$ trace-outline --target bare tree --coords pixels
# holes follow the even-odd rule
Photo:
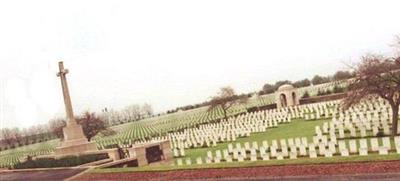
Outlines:
[[[224,119],[228,119],[227,114],[228,109],[237,104],[239,104],[247,102],[248,98],[246,95],[242,95],[240,96],[236,95],[236,94],[233,88],[228,86],[229,87],[222,87],[220,90],[220,91],[217,96],[215,96],[211,99],[209,109],[208,107],[208,112],[209,112],[215,109],[221,108],[223,112],[224,118]]]
[[[147,117],[153,115],[153,109],[151,105],[147,103],[143,104],[141,108],[141,112],[144,117]]]
[[[400,35],[399,35],[397,36],[396,37],[395,42],[393,46],[394,48],[395,53],[395,57],[397,57],[395,61],[400,64]]]
[[[66,125],[66,121],[64,119],[56,118],[49,121],[49,126],[52,133],[58,138],[63,138],[63,129]]]
[[[0,131],[1,135],[0,133],[2,139],[3,139],[8,146],[12,146],[13,145],[15,140],[11,129],[9,128],[2,128]]]
[[[110,122],[109,124],[115,125],[119,123],[120,123],[121,119],[121,117],[122,117],[120,112],[118,111],[112,110],[108,113],[110,114],[109,119],[110,117]]]
[[[141,118],[141,109],[139,105],[138,104],[134,104],[132,105],[131,105],[125,108],[125,113],[130,116],[129,117],[130,121],[135,120],[137,120]]]
[[[392,116],[392,135],[396,135],[398,127],[398,114],[400,102],[400,73],[398,70],[400,67],[400,61],[394,61],[399,59],[399,57],[394,57],[388,58],[383,56],[375,55],[367,55],[362,58],[362,62],[355,68],[355,72],[356,76],[349,86],[349,92],[346,99],[344,100],[343,104],[346,109],[353,105],[358,103],[363,100],[378,96],[388,101],[391,107],[393,113]]]
[[[17,146],[21,146],[23,141],[23,138],[21,132],[19,128],[16,127],[11,130],[12,132],[13,138],[14,136],[15,142],[19,145]]]
[[[37,132],[33,133],[37,135],[37,140],[38,138],[40,142],[41,142],[45,140],[45,136],[46,136],[45,134],[48,130],[45,125],[39,125],[41,124],[34,126],[35,127],[35,131]]]
[[[21,132],[23,139],[23,144],[26,145],[30,144],[29,141],[31,138],[31,134],[30,136],[28,128],[23,128]]]

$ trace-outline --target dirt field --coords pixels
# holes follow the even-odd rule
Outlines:
[[[366,179],[379,180],[400,180],[400,161],[387,161],[385,162],[375,162],[353,163],[330,164],[310,165],[296,165],[274,166],[239,168],[209,169],[186,170],[157,172],[136,172],[114,173],[87,173],[75,179],[77,180],[158,180],[241,180],[246,179],[255,180],[276,179],[299,180],[303,180],[309,178],[313,180],[339,180],[362,180]]]

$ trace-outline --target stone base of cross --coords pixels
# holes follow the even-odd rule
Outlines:
[[[72,124],[74,125],[69,125],[63,128],[64,139],[61,143],[61,146],[56,148],[56,152],[55,150],[56,155],[63,155],[78,154],[83,153],[89,151],[93,151],[97,150],[97,148],[96,144],[92,142],[88,142],[88,141],[83,132],[82,126],[78,124]]]
[[[59,71],[57,74],[58,77],[60,77],[62,88],[67,118],[67,126],[63,128],[64,139],[61,144],[61,146],[56,148],[55,155],[62,155],[81,154],[85,152],[98,150],[95,144],[88,141],[83,132],[82,126],[77,123],[74,117],[71,100],[69,93],[67,81],[66,76],[69,72],[68,69],[64,69],[63,62],[59,62]]]

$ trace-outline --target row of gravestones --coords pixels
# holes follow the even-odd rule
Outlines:
[[[347,137],[353,138],[360,137],[376,136],[381,130],[384,135],[389,135],[390,133],[390,125],[386,122],[381,122],[377,121],[379,122],[363,122],[362,124],[354,123],[358,126],[353,126],[353,124],[346,124],[348,125],[340,124],[333,124],[331,121],[328,125],[328,123],[324,123],[321,130],[320,126],[316,126],[315,129],[316,136],[320,137],[323,135],[329,135],[332,137],[337,137],[343,139]],[[348,134],[346,136],[346,133],[350,133]]]
[[[355,137],[359,137],[376,136],[382,130],[384,135],[390,135],[390,124],[389,117],[387,112],[375,113],[381,116],[374,116],[370,119],[361,117],[362,118],[353,118],[353,116],[348,116],[353,119],[338,119],[334,118],[330,123],[324,123],[321,130],[319,126],[316,127],[316,134],[318,135],[325,134],[329,132],[330,135],[338,133],[340,138],[346,138],[345,132],[349,132],[349,136],[354,138]],[[370,133],[368,136],[368,131]]]
[[[353,109],[340,114],[338,118],[334,117],[330,123],[326,122],[322,125],[322,131],[319,125],[315,127],[316,136],[312,137],[314,138],[314,143],[319,140],[322,142],[326,142],[328,137],[322,134],[329,134],[331,140],[335,145],[337,142],[336,138],[338,132],[338,137],[342,139],[350,137],[350,138],[361,137],[374,136],[378,135],[379,131],[383,129],[383,134],[388,135],[390,134],[390,126],[388,120],[391,113],[386,109],[386,105],[382,103],[383,101],[376,99],[362,104],[372,110],[365,113],[358,111],[361,109]],[[368,155],[367,139],[360,139],[360,147],[358,151],[354,140],[349,140],[349,151],[345,146],[345,141],[339,141],[339,149],[342,156],[346,156],[350,153],[358,153],[361,155]],[[382,140],[385,146],[379,147],[377,138],[371,138],[371,150],[375,152],[379,152],[380,154],[384,154],[391,150],[389,138],[385,136]],[[399,142],[397,137],[395,140],[397,153],[399,150]],[[372,132],[372,134],[368,135],[367,132]],[[346,132],[350,133],[347,135],[344,133]],[[367,115],[365,118],[365,114]]]
[[[184,133],[187,134],[187,131],[189,130],[189,139],[185,137],[181,140],[189,140],[191,141],[177,141],[176,138],[178,137],[182,138],[182,133],[171,133],[167,136],[158,137],[154,137],[150,140],[139,141],[135,141],[134,144],[143,144],[148,142],[168,140],[172,140],[171,147],[176,148],[180,151],[179,149],[188,148],[194,146],[194,147],[199,146],[203,146],[202,144],[193,144],[197,142],[202,143],[208,146],[216,146],[216,142],[227,141],[235,141],[237,136],[238,137],[250,136],[250,132],[263,132],[266,128],[271,127],[276,127],[278,123],[277,119],[265,123],[266,126],[258,124],[259,125],[245,123],[246,126],[239,126],[244,124],[241,122],[236,124],[238,128],[234,129],[217,129],[222,127],[217,126],[221,124],[207,124],[208,126],[201,125],[197,132],[197,136],[192,132],[190,130],[197,130],[195,129],[189,129],[185,129]],[[125,138],[118,138],[121,140],[116,142],[123,146],[129,147],[131,145],[124,145],[121,141]],[[291,120],[282,118],[281,122],[287,122]],[[216,132],[216,130],[224,130],[224,132]],[[228,127],[235,127],[235,125],[228,125]],[[115,142],[116,140],[110,140],[110,142]],[[107,144],[107,140],[103,143]],[[189,142],[192,141],[192,143]]]
[[[348,115],[349,112],[354,113],[362,114],[366,114],[369,120],[371,115],[375,112],[388,112],[391,117],[390,106],[386,101],[382,99],[378,98],[374,98],[363,102],[355,106],[351,107],[347,110],[344,110],[341,105],[343,100],[338,100],[319,103],[311,104],[304,105],[300,106],[304,116],[303,117],[307,120],[311,120],[324,118],[332,116],[334,117],[338,115],[340,118],[344,114]]]
[[[288,111],[289,110],[279,109],[272,109],[270,110],[265,110],[252,112],[240,115],[233,117],[228,118],[228,121],[232,121],[244,119],[253,120],[268,120],[275,119],[279,121],[280,120],[285,119],[288,117],[293,118],[297,118],[301,116],[300,114]]]
[[[333,90],[335,86],[342,87],[347,87],[349,83],[349,80],[340,80],[342,81],[337,81],[320,84],[306,87],[299,88],[299,92],[302,93],[307,92],[305,91],[309,92],[310,95],[317,95],[318,91],[322,91],[324,92],[329,91],[327,90],[333,91]]]
[[[45,155],[53,152],[54,151],[54,147],[50,146],[45,146],[36,150],[25,150],[19,149],[21,150],[15,150],[13,153],[9,154],[3,154],[5,155],[0,154],[0,168],[9,167],[11,167],[16,164],[22,162],[26,160],[27,156]]]
[[[327,141],[324,142],[321,133],[317,133],[317,136],[315,140],[315,136],[314,138],[314,143],[312,144],[317,144],[315,143],[320,141],[315,141],[316,140],[321,140],[322,142],[321,144],[318,144],[319,150],[326,150],[324,149],[325,147],[326,145],[330,145],[330,146],[328,147],[333,148],[336,146],[337,142],[336,137],[335,137],[331,136],[331,140],[329,143],[330,144],[327,144]],[[350,127],[350,134],[352,137],[356,137],[354,128]],[[367,136],[364,133],[366,132],[359,126],[357,126],[357,128],[361,128],[361,136]],[[384,126],[385,133],[388,129],[389,130],[387,126],[385,128]],[[334,152],[332,151],[327,151],[326,153],[329,155],[330,152]],[[311,150],[310,155],[314,155],[311,153],[313,152],[311,147]],[[341,133],[340,136],[341,138],[344,137]],[[374,130],[376,130],[375,127],[371,128]],[[283,153],[286,153],[286,151],[283,151]],[[344,153],[345,155],[345,151],[343,151]],[[335,134],[330,134],[333,135]],[[285,150],[287,149],[282,149]],[[382,124],[381,122],[380,124]],[[341,132],[340,130],[339,132]],[[326,140],[328,139],[324,139]],[[323,146],[324,144],[325,146]],[[382,150],[384,150],[383,148]],[[333,137],[333,140],[332,138]]]
[[[285,119],[279,119],[280,118],[289,115],[289,123],[292,115],[297,118],[303,116],[305,110],[323,110],[327,112],[332,112],[332,109],[328,109],[328,107],[333,107],[339,104],[339,101],[331,101],[327,102],[313,104],[279,109],[259,111],[245,114],[237,117],[233,117],[229,118],[227,122],[232,123],[236,123],[239,125],[248,125],[254,128],[249,132],[263,132],[262,125],[256,124],[254,123],[261,122],[266,122],[261,119],[268,118],[274,120],[277,118],[281,122],[286,122]],[[198,131],[194,133],[190,131],[188,131],[181,133],[174,133],[170,134],[170,140],[172,140],[172,147],[174,151],[176,157],[183,156],[181,153],[183,149],[193,147],[203,146],[207,147],[212,146],[216,146],[216,142],[233,141],[236,139],[224,139],[225,135],[230,135],[225,133],[211,133],[203,131]],[[209,129],[207,130],[218,130],[219,127],[214,127],[207,125]],[[244,124],[243,121],[247,121]],[[272,126],[276,127],[276,124]],[[235,125],[231,126],[235,128]],[[193,130],[192,128],[187,130]],[[209,139],[203,137],[205,136]],[[221,140],[221,136],[223,137]],[[181,135],[184,134],[184,136]]]
[[[367,139],[360,139],[358,140],[359,144],[357,144],[357,140],[356,139],[352,139],[348,141],[349,148],[347,148],[346,143],[343,139],[338,142],[339,147],[338,145],[339,150],[342,154],[342,156],[345,156],[349,154],[358,154],[362,156],[366,156],[370,152],[374,153],[378,152],[380,154],[385,155],[389,153],[390,151],[394,151],[395,150],[399,155],[400,153],[400,138],[399,136],[394,138],[394,149],[392,148],[390,137],[381,137],[382,145],[379,144],[379,139],[377,138],[371,138],[370,141],[370,148],[369,148]]]
[[[302,107],[303,115],[302,117],[306,120],[315,120],[329,118],[333,116],[337,111],[339,108],[340,101],[338,100],[334,100],[336,101],[331,101],[318,103],[310,104],[305,105]]]
[[[379,98],[371,98],[373,99],[364,100],[358,104],[351,107],[346,110],[343,109],[342,111],[347,112],[347,111],[352,112],[358,111],[363,112],[367,114],[372,111],[380,110],[381,109],[386,109],[390,108],[390,106],[386,100]]]
[[[236,145],[236,149],[228,145],[228,149],[220,150],[215,150],[215,156],[211,151],[207,151],[207,155],[204,160],[200,157],[196,158],[196,163],[199,164],[207,163],[234,162],[234,161],[241,162],[248,160],[252,161],[263,160],[269,160],[274,158],[278,160],[282,160],[287,158],[292,159],[296,159],[299,157],[303,157],[316,158],[320,156],[326,157],[341,156],[345,157],[351,155],[355,155],[366,156],[370,153],[377,153],[380,155],[386,155],[390,152],[395,152],[400,155],[400,136],[394,137],[395,149],[392,149],[391,143],[389,137],[383,137],[381,146],[377,137],[370,140],[370,148],[369,148],[367,139],[358,139],[359,147],[356,139],[350,140],[349,139],[348,146],[344,140],[340,140],[338,143],[338,152],[334,142],[330,142],[326,145],[322,143],[316,145],[313,143],[304,144],[301,142],[299,146],[295,144],[286,145],[282,142],[279,148],[276,141],[269,147],[267,142],[264,140],[262,146],[258,147],[257,141],[252,143],[251,148],[248,142],[244,147]],[[186,165],[191,165],[193,161],[189,158],[185,158]],[[179,158],[177,161],[177,166],[183,165],[183,159]]]
[[[237,137],[243,137],[250,136],[250,133],[265,132],[267,128],[276,127],[278,126],[278,123],[287,123],[291,122],[291,118],[285,115],[281,114],[276,114],[277,118],[269,118],[268,120],[248,119],[243,116],[237,117],[233,120],[224,121],[217,123],[202,125],[197,128],[185,129],[184,131],[168,134],[170,141],[171,139],[172,148],[180,149],[184,148],[199,147],[203,147],[216,146],[217,142],[235,141]]]
[[[376,118],[370,119],[354,119],[351,121],[334,121],[334,120],[330,122],[329,123],[325,122],[322,127],[322,132],[324,133],[328,133],[329,131],[327,130],[338,128],[343,128],[349,129],[354,127],[355,128],[364,128],[368,130],[372,130],[373,128],[371,127],[375,126],[380,127],[387,126],[390,124],[389,119],[381,117],[383,118],[374,119]]]
[[[301,117],[301,113],[297,107],[285,107],[287,108],[275,109],[265,110],[257,111],[249,113],[242,115],[236,116],[239,118],[244,117],[242,118],[253,119],[259,119],[264,120],[270,118],[275,119],[273,118],[278,118],[281,116],[295,118],[299,118]],[[235,117],[233,117],[229,119],[235,119]]]
[[[321,119],[322,118],[330,117],[333,113],[335,109],[339,105],[340,101],[338,100],[334,100],[336,101],[329,101],[317,103],[302,105],[293,106],[284,108],[280,108],[287,112],[296,118],[303,118],[307,120]]]
[[[233,125],[229,125],[231,129],[224,128],[220,130],[221,126],[215,126],[215,124],[210,124],[202,125],[198,128],[190,129],[185,129],[185,131],[169,134],[169,138],[171,141],[171,147],[177,150],[176,153],[180,153],[182,149],[194,147],[205,147],[216,146],[217,142],[235,141],[237,137],[249,136],[249,133],[258,132],[264,132],[269,127],[276,127],[278,123],[290,122],[291,118],[304,117],[304,112],[308,112],[305,110],[332,110],[327,108],[337,105],[339,101],[331,101],[327,102],[306,105],[290,107],[278,109],[258,111],[237,116],[238,117],[232,117],[227,120],[220,122],[223,124],[224,122],[229,124],[233,123]],[[229,132],[235,132],[235,135],[229,134]],[[235,128],[242,128],[242,130],[238,130]],[[242,126],[247,125],[247,129]],[[177,156],[181,156],[180,154],[176,154]]]
[[[211,145],[216,147],[217,143],[217,142],[234,141],[236,140],[236,137],[234,133],[240,133],[240,128],[238,132],[238,130],[239,129],[233,130],[227,134],[226,135],[227,131],[219,132],[210,132],[204,133],[201,137],[200,134],[198,139],[195,135],[190,135],[188,138],[187,136],[185,141],[177,141],[173,142],[173,148],[174,156],[176,157],[180,156],[184,156],[183,151],[186,148],[193,146],[193,143],[197,144],[193,147],[198,147],[197,145],[200,145],[205,142],[205,144],[207,147]],[[240,135],[246,136],[250,136],[250,133],[265,131],[266,127],[262,127],[261,125],[246,131],[245,132],[246,134],[241,133]],[[214,131],[219,129],[209,129]],[[248,124],[251,125],[257,125],[255,124]],[[205,137],[204,136],[204,135],[209,135]]]
[[[352,111],[347,111],[344,113],[340,113],[339,116],[334,116],[332,119],[333,122],[336,122],[341,123],[339,122],[346,123],[357,122],[361,122],[365,120],[370,120],[374,121],[379,120],[387,120],[391,119],[392,115],[392,111],[387,109],[380,109],[382,110],[378,110],[371,112],[366,113],[358,110]]]

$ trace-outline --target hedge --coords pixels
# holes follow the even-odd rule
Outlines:
[[[94,154],[82,155],[74,156],[76,155],[66,156],[58,159],[50,158],[38,158],[34,160],[30,159],[26,161],[21,163],[17,163],[14,167],[16,169],[38,168],[43,168],[64,167],[69,167],[76,166],[92,162],[109,158],[107,153],[103,153],[99,154]]]

